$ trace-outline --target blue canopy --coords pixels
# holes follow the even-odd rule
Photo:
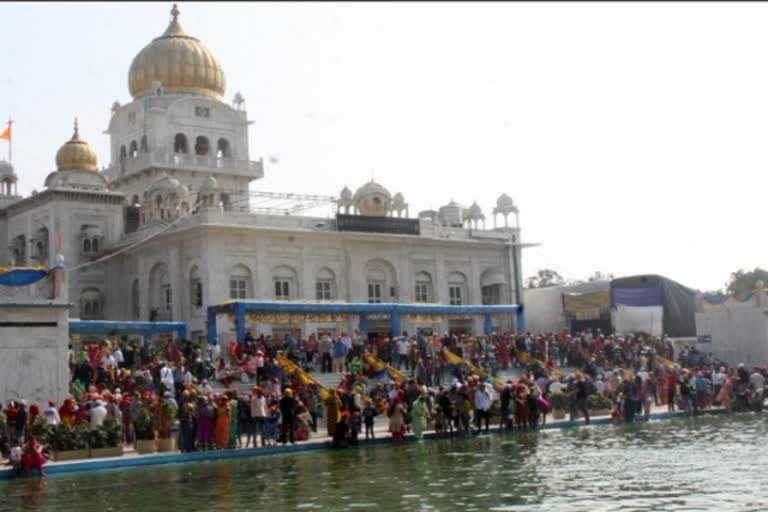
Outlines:
[[[48,270],[44,267],[12,267],[10,268],[0,268],[0,285],[4,286],[15,287],[25,286],[33,284],[43,279],[48,276]]]
[[[181,338],[186,337],[186,323],[182,322],[172,322],[108,321],[86,320],[69,320],[69,331],[70,335],[76,334],[87,335],[98,335],[129,334],[139,335],[148,338],[155,334],[175,332]]]
[[[360,315],[361,329],[366,330],[368,314],[390,314],[391,330],[396,333],[400,331],[400,315],[484,315],[484,329],[488,334],[492,329],[491,314],[516,313],[518,330],[524,330],[522,306],[514,304],[502,305],[455,305],[391,303],[300,303],[281,301],[269,301],[239,300],[208,307],[208,343],[214,343],[217,337],[216,326],[216,316],[220,314],[234,314],[238,341],[242,342],[245,336],[245,313],[269,313],[354,314]]]

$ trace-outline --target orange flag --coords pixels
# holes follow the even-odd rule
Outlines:
[[[11,123],[8,124],[8,125],[2,133],[0,133],[0,139],[2,139],[6,140],[10,142],[11,140]]]

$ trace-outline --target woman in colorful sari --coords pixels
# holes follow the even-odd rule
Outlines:
[[[731,413],[731,395],[733,387],[734,378],[735,374],[733,370],[730,374],[726,376],[725,380],[716,398],[716,400],[722,403],[724,408],[727,413]]]
[[[215,436],[215,441],[217,449],[224,449],[228,447],[230,431],[230,409],[229,400],[222,396],[216,408],[216,416],[214,432]]]
[[[428,418],[430,414],[427,406],[425,402],[425,395],[421,394],[417,398],[413,403],[411,409],[411,427],[417,439],[422,441],[423,437],[423,434],[427,427]]]
[[[389,430],[391,433],[393,442],[397,443],[402,441],[405,428],[404,413],[404,409],[399,397],[395,397],[392,402],[392,404],[388,412],[389,420]]]
[[[213,441],[213,429],[215,410],[212,404],[208,404],[208,398],[204,396],[199,398],[198,409],[198,418],[196,438],[197,444],[197,448],[201,450],[206,450],[211,449],[212,439]]]
[[[229,433],[228,448],[236,448],[239,443],[240,443],[238,433],[238,406],[237,391],[233,390],[228,401],[229,407]]]
[[[337,393],[336,389],[332,387],[329,391],[329,395],[324,401],[325,418],[327,427],[327,432],[329,437],[334,438],[336,430],[336,426],[341,420],[341,401]]]

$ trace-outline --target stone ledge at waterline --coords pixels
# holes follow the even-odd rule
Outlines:
[[[183,463],[275,455],[289,453],[312,452],[322,450],[332,450],[324,438],[293,445],[218,450],[188,453],[162,453],[86,460],[54,462],[46,465],[46,474],[50,475],[158,465]],[[563,420],[561,421],[551,421],[539,428],[544,430],[577,428],[585,425],[582,420]],[[362,448],[371,446],[392,445],[391,437],[377,437],[374,441],[361,441],[357,447],[351,447],[346,449]],[[651,420],[663,420],[685,417],[684,412],[659,412],[650,414]],[[609,417],[591,418],[591,425],[609,425],[613,420]],[[16,478],[11,468],[2,468],[0,472],[0,480]],[[425,435],[425,440],[443,440],[448,439],[431,432]],[[699,413],[703,415],[722,414],[724,409],[712,409]],[[516,435],[518,432],[510,432],[495,428],[490,431],[494,434]],[[405,437],[406,442],[415,442],[416,440],[412,434]],[[463,438],[455,436],[454,441],[460,442]]]

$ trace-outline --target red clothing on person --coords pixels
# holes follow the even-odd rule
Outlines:
[[[45,456],[42,454],[41,447],[37,442],[29,442],[25,447],[22,457],[22,465],[26,473],[29,475],[32,469],[37,469],[41,475],[44,475],[43,465],[45,464],[46,460]]]

